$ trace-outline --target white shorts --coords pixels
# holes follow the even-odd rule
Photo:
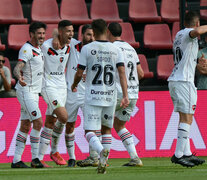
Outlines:
[[[42,89],[41,95],[42,93],[43,98],[47,104],[46,116],[47,115],[53,115],[54,110],[57,108],[61,107],[65,107],[66,100],[67,96],[67,91],[66,87],[65,89],[60,89],[49,87],[51,88],[46,88]]]
[[[41,113],[39,107],[39,95],[38,93],[26,92],[17,90],[16,93],[19,103],[20,101],[21,107],[21,120],[27,120],[29,119],[31,121],[35,120],[41,117]]]
[[[113,128],[114,116],[115,109],[115,105],[113,106],[104,107],[102,106],[97,106],[85,104],[84,113],[84,130],[100,130],[102,125],[107,126],[105,127]]]
[[[120,107],[121,99],[117,99],[117,103],[115,113],[115,118],[116,116],[119,120],[124,121],[129,121],[131,116],[131,114],[133,111],[136,105],[137,99],[130,99],[130,103],[129,106],[124,109],[125,108]]]
[[[81,109],[84,114],[84,102],[85,96],[84,94],[77,96],[77,92],[75,93],[71,91],[68,90],[67,95],[66,105],[65,106],[68,113],[68,118],[67,122],[75,122],[77,119],[78,109],[81,108]]]
[[[170,93],[174,106],[174,111],[177,112],[181,112],[187,114],[194,114],[195,112],[197,100],[197,90],[195,86],[195,85],[190,82],[180,81],[169,81],[169,89]]]

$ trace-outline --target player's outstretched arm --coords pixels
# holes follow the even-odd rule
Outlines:
[[[120,82],[122,89],[123,94],[123,98],[120,105],[121,107],[126,108],[129,104],[128,94],[127,89],[127,82],[125,72],[125,67],[123,66],[119,66],[118,69],[119,74]]]
[[[191,31],[190,32],[190,36],[191,38],[195,38],[207,32],[207,25],[202,25],[204,26],[200,26]]]
[[[72,92],[77,92],[77,86],[80,81],[81,81],[84,70],[79,68],[78,68],[76,73],[74,77],[74,81],[71,87]]]
[[[22,70],[25,65],[26,64],[22,61],[19,61],[16,65],[13,72],[14,76],[18,79],[21,86],[25,86],[28,85],[24,82],[24,78],[21,71],[22,71]]]

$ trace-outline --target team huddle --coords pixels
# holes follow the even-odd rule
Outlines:
[[[60,155],[57,148],[62,133],[65,126],[65,140],[67,149],[69,156],[68,167],[74,167],[76,164],[81,167],[90,166],[98,166],[97,173],[106,173],[107,162],[112,141],[111,129],[114,128],[121,139],[130,157],[130,161],[123,166],[144,166],[136,151],[132,136],[125,126],[126,122],[129,121],[137,101],[139,89],[139,80],[144,77],[144,73],[141,67],[138,56],[135,49],[127,43],[121,40],[122,29],[119,23],[110,23],[109,25],[102,19],[98,19],[93,21],[91,25],[84,25],[82,28],[82,42],[78,41],[73,38],[74,33],[72,23],[67,20],[60,21],[58,25],[58,32],[53,34],[53,38],[49,39],[44,42],[46,26],[43,22],[32,22],[29,29],[31,39],[23,45],[19,53],[18,62],[14,69],[14,74],[18,80],[16,87],[17,97],[21,105],[21,125],[16,140],[16,146],[14,158],[11,167],[14,168],[29,168],[21,159],[28,134],[32,126],[30,135],[31,149],[32,156],[31,167],[35,168],[50,167],[43,159],[48,147],[51,142],[51,150],[50,157],[57,165],[66,165],[67,163]],[[186,24],[186,28],[178,33],[174,43],[175,63],[175,67],[169,79],[169,87],[175,110],[179,112],[180,120],[178,131],[178,136],[175,155],[171,158],[172,162],[191,167],[204,163],[205,161],[194,156],[190,151],[189,136],[190,127],[195,109],[197,97],[196,89],[193,83],[196,64],[194,60],[197,55],[197,37],[201,34],[207,32],[206,26],[200,26],[196,24],[199,20],[195,14],[187,12],[185,22],[195,22],[195,24]],[[79,107],[83,110],[85,136],[89,144],[89,157],[83,160],[76,162],[75,150],[75,135],[74,131]],[[39,96],[40,92],[47,104],[46,117],[44,126],[42,130],[43,123],[41,113],[38,106]],[[198,61],[206,67],[206,60],[202,57]]]
[[[23,153],[27,136],[33,124],[30,136],[31,148],[32,156],[31,167],[35,168],[50,167],[43,159],[51,140],[51,151],[50,156],[53,161],[60,165],[66,165],[67,163],[61,156],[57,149],[58,143],[64,127],[66,125],[65,139],[67,150],[69,155],[68,166],[73,168],[76,164],[75,149],[75,136],[74,131],[78,110],[80,107],[84,113],[84,127],[86,139],[89,143],[90,155],[87,159],[76,162],[80,166],[98,166],[97,173],[105,173],[112,140],[111,129],[114,127],[116,131],[121,138],[131,158],[130,162],[124,165],[129,166],[143,166],[142,162],[138,156],[134,145],[132,136],[125,127],[125,123],[129,120],[138,98],[139,84],[139,80],[144,76],[136,51],[127,43],[121,40],[120,36],[122,31],[121,26],[117,23],[111,23],[107,28],[107,24],[103,19],[93,20],[92,25],[84,25],[82,29],[82,42],[78,41],[72,38],[74,34],[71,22],[66,20],[60,21],[58,25],[58,32],[54,33],[53,37],[44,42],[46,26],[43,22],[32,22],[29,29],[31,40],[23,45],[19,53],[19,60],[14,69],[14,73],[18,80],[16,87],[17,97],[21,105],[21,125],[16,140],[16,146],[14,158],[11,167],[14,168],[27,168],[29,167],[20,160]],[[40,131],[43,125],[42,116],[38,106],[39,96],[40,92],[47,104],[46,117],[44,126],[41,132]]]

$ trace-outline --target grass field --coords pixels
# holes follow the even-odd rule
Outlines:
[[[107,174],[96,174],[96,167],[90,167],[80,168],[82,167],[69,168],[61,166],[62,167],[55,165],[52,161],[47,163],[51,165],[55,168],[31,169],[11,169],[9,164],[0,164],[0,180],[48,180],[46,179],[53,180],[105,180],[109,179],[114,180],[149,180],[207,180],[207,163],[202,165],[191,168],[185,168],[179,165],[172,164],[170,161],[170,158],[142,158],[144,165],[143,167],[126,167],[120,166],[128,161],[128,159],[109,159],[109,167],[107,167]],[[207,162],[207,157],[201,157],[204,158]]]

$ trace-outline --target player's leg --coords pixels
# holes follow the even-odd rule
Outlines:
[[[47,115],[46,114],[45,124],[43,129],[42,130],[40,137],[39,151],[38,155],[40,160],[44,166],[45,167],[52,167],[48,165],[44,162],[44,156],[50,144],[51,138],[52,138],[52,134],[55,122],[56,122],[57,118],[51,115]],[[45,113],[47,114],[47,112]]]
[[[120,107],[120,100],[118,99],[115,113],[114,124],[114,128],[121,139],[124,145],[130,156],[130,162],[123,165],[126,166],[143,166],[143,164],[136,151],[136,150],[132,135],[131,134],[128,130],[125,125],[127,121],[129,121],[134,108],[136,105],[136,99],[131,99],[128,107],[124,109]]]
[[[172,157],[171,159],[172,163],[173,163],[179,164],[183,166],[192,167],[196,165],[188,159],[184,157],[184,150],[188,141],[191,123],[192,123],[194,111],[195,111],[194,107],[196,103],[197,99],[197,95],[195,87],[190,83],[188,82],[169,82],[169,88],[171,97],[173,101],[174,106],[174,110],[175,112],[179,112],[179,123],[178,128],[177,141],[175,153]]]
[[[28,134],[31,127],[31,123],[30,120],[26,119],[28,120],[21,120],[21,123],[19,131],[16,138],[16,143],[14,156],[12,164],[11,163],[11,168],[29,168],[28,166],[21,161],[21,159],[25,146]]]
[[[75,126],[75,122],[67,122],[66,125],[65,139],[68,155],[69,153],[68,167],[75,167],[76,162],[75,151],[75,142],[74,144],[75,138],[75,131],[74,133]]]

